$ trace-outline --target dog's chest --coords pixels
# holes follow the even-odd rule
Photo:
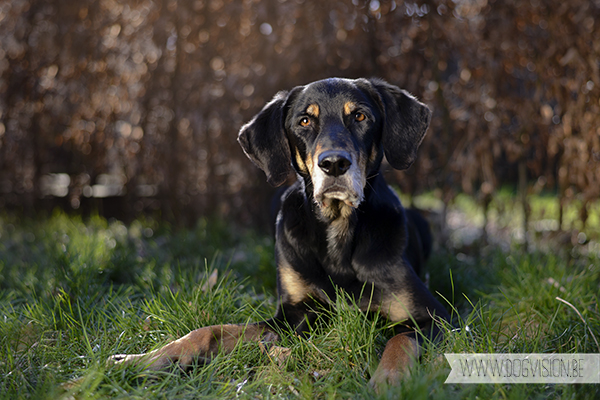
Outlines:
[[[322,265],[326,272],[331,276],[339,275],[349,278],[354,278],[355,274],[352,268],[352,258],[354,238],[354,225],[352,220],[348,218],[338,218],[330,223],[325,230],[326,246],[325,254],[321,257],[322,261]]]

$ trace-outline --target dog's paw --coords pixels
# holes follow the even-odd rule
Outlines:
[[[410,370],[419,356],[420,350],[416,340],[404,334],[398,334],[389,340],[386,346],[378,367],[370,381],[370,385],[379,391],[385,386],[398,385],[402,380],[410,375]]]
[[[129,364],[136,361],[133,360],[138,360],[141,355],[135,354],[117,354],[109,357],[106,361],[106,365],[109,366],[121,364]]]
[[[390,386],[397,386],[405,376],[409,375],[409,370],[401,370],[397,368],[391,369],[385,368],[380,365],[375,372],[371,378],[369,382],[369,386],[376,390],[377,393],[381,393],[386,388]]]
[[[106,360],[106,364],[108,367],[116,365],[129,365],[138,364],[141,360],[142,354],[117,354],[111,356]]]
[[[129,366],[134,366],[146,370],[152,370],[156,371],[165,369],[171,362],[166,357],[162,357],[156,353],[150,352],[152,353],[136,354],[119,354],[109,357],[106,362],[107,366],[114,366],[118,365]]]

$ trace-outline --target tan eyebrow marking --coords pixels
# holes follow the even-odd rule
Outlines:
[[[356,103],[352,102],[346,102],[344,105],[344,115],[349,115],[357,109],[357,107]]]
[[[307,113],[308,114],[314,117],[318,117],[319,115],[319,106],[316,104],[313,104],[309,105],[306,111]]]

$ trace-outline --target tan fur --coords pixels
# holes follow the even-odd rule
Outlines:
[[[190,365],[194,359],[210,359],[221,350],[226,353],[232,352],[239,340],[248,341],[257,341],[265,338],[270,341],[276,340],[277,336],[263,325],[253,324],[251,325],[218,325],[200,328],[193,331],[177,340],[171,342],[159,349],[143,354],[117,355],[110,357],[108,363],[137,364],[145,369],[156,370],[161,370],[176,362],[183,366]]]
[[[307,156],[306,160],[304,160],[309,174],[312,176],[313,174],[314,166],[316,163],[313,159],[313,158],[307,155]]]
[[[390,294],[383,298],[381,302],[381,312],[385,315],[391,320],[395,322],[403,321],[409,318],[412,305],[412,298],[406,293],[402,293],[400,294]]]
[[[306,299],[311,292],[310,288],[296,271],[284,260],[280,258],[278,267],[278,271],[281,285],[285,288],[285,290],[289,295],[291,304],[296,304]]]
[[[420,354],[419,346],[416,340],[403,334],[398,334],[389,340],[386,345],[385,349],[377,369],[370,380],[370,384],[379,388],[385,383],[393,385],[398,384],[403,376],[408,376],[410,372],[410,368],[418,358]]]
[[[298,149],[296,149],[295,156],[296,161],[300,170],[305,173],[309,170],[308,169],[307,166],[299,152]]]
[[[369,160],[372,164],[373,163],[376,161],[378,155],[378,151],[377,146],[373,145],[371,149],[370,156],[369,155]]]
[[[308,114],[316,118],[319,116],[320,110],[318,105],[316,104],[313,104],[309,105],[306,111],[307,113]]]
[[[349,115],[356,110],[357,106],[356,103],[352,102],[346,102],[344,105],[344,115],[348,116]]]

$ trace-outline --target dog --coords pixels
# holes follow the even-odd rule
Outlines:
[[[330,78],[278,93],[253,119],[240,129],[238,141],[249,159],[264,172],[270,185],[282,186],[294,172],[298,179],[282,194],[276,221],[275,255],[277,270],[278,308],[273,318],[258,323],[239,325],[219,325],[200,328],[158,349],[145,354],[117,355],[110,358],[114,363],[140,364],[150,369],[164,369],[174,362],[184,366],[199,359],[208,361],[217,351],[230,352],[239,341],[275,341],[289,326],[299,335],[305,334],[316,319],[318,304],[333,305],[339,288],[364,312],[378,311],[396,324],[397,333],[386,345],[379,364],[370,381],[371,385],[397,384],[420,355],[424,336],[435,339],[442,338],[444,320],[450,320],[447,311],[426,287],[417,274],[431,249],[431,237],[427,223],[417,212],[404,209],[398,197],[386,183],[379,170],[384,155],[393,168],[401,170],[409,167],[414,161],[431,119],[429,108],[405,91],[380,79],[356,79]]]

